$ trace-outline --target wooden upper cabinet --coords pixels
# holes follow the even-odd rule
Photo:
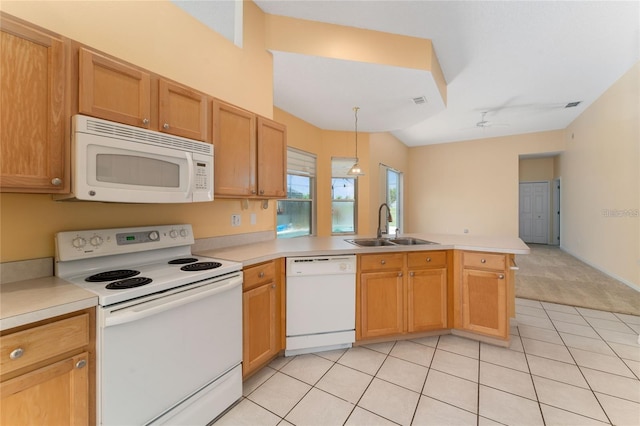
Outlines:
[[[0,142],[1,191],[6,192],[60,193],[69,192],[68,146],[67,135],[68,109],[68,86],[65,82],[67,66],[68,45],[63,39],[22,21],[1,14],[0,24]]]
[[[207,140],[207,97],[201,93],[184,86],[179,85],[168,81],[164,79],[159,79],[159,129],[160,131],[187,138],[205,141]]]
[[[151,79],[150,74],[136,68],[111,59],[81,47],[79,53],[79,113],[134,126],[150,128],[151,122]]]
[[[257,123],[258,129],[257,155],[258,163],[258,196],[281,198],[286,197],[286,149],[287,145],[286,134],[286,126],[259,116]]]
[[[111,58],[80,46],[78,54],[79,68],[78,109],[80,113],[120,123],[149,129],[196,140],[208,141],[207,110],[208,99],[205,94],[155,75],[140,68]]]
[[[214,172],[214,181],[215,195],[223,197],[251,197],[257,194],[256,179],[256,116],[250,112],[214,99],[213,104],[213,127],[214,159],[215,163]]]

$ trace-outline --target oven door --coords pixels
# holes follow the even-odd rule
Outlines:
[[[192,406],[192,400],[202,398],[202,389],[209,389],[215,381],[241,363],[242,349],[242,307],[241,292],[242,276],[236,272],[230,276],[205,281],[159,295],[147,297],[144,301],[128,302],[121,306],[101,309],[99,321],[98,394],[100,423],[104,425],[138,425],[152,422],[170,411]],[[220,413],[209,407],[210,412],[199,416],[210,421]],[[241,396],[241,377],[236,387],[239,391],[234,400]]]

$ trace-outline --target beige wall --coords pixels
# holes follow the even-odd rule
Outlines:
[[[522,182],[550,181],[554,179],[554,157],[545,157],[543,158],[534,158],[520,159],[519,164],[519,181]]]
[[[272,56],[264,49],[264,15],[253,2],[244,2],[244,45],[242,49],[204,26],[168,1],[99,1],[95,2],[39,1],[1,1],[3,11],[190,86],[267,117],[272,117],[273,91]],[[196,238],[275,229],[275,202],[270,202],[268,210],[261,210],[259,202],[250,202],[248,210],[241,210],[241,202],[218,200],[208,203],[165,205],[134,205],[79,202],[54,202],[49,195],[0,194],[0,262],[54,256],[54,232],[68,230],[178,223],[192,223]],[[230,215],[241,214],[242,226],[231,228]],[[257,225],[250,225],[251,213],[256,215]]]
[[[409,149],[408,189],[406,198],[407,232],[427,232],[461,234],[467,229],[469,234],[507,236],[518,236],[519,156],[563,151],[564,143],[564,131],[552,131],[480,140],[415,147]]]
[[[380,204],[385,201],[383,195],[385,190],[380,183],[381,179],[379,166],[381,163],[403,173],[403,177],[404,193],[406,194],[410,187],[408,178],[406,174],[409,167],[409,148],[396,138],[389,133],[375,133],[370,135],[370,167],[367,171],[371,185],[368,198],[370,217],[368,233],[374,235],[377,230],[377,215]],[[407,215],[404,213],[403,222],[403,228],[407,228]],[[399,231],[403,232],[406,230],[402,229]]]
[[[330,131],[319,129],[290,114],[274,107],[274,120],[287,125],[287,131],[288,145],[317,155],[316,200],[317,236],[331,236],[331,157],[355,157],[355,136],[353,132]],[[358,152],[360,163],[366,174],[358,178],[358,208],[357,212],[358,230],[360,234],[366,233],[370,227],[370,220],[369,198],[371,182],[369,152],[369,134],[358,133]]]
[[[640,95],[640,62],[630,70],[597,100],[566,129],[566,151],[560,156],[562,221],[561,228],[561,246],[571,253],[604,271],[640,289],[640,229],[638,213],[640,206]],[[607,210],[620,210],[622,216],[605,216]]]

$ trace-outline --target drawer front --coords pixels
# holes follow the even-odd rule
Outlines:
[[[275,262],[269,262],[245,268],[244,269],[243,289],[247,290],[268,282],[275,280],[276,271],[275,270]]]
[[[470,252],[463,252],[463,267],[495,270],[500,271],[504,271],[506,267],[506,256],[499,254],[493,254],[477,252],[478,253]]]
[[[0,337],[0,367],[3,375],[75,349],[89,345],[89,317],[87,313],[7,335]]]
[[[360,255],[360,266],[362,271],[373,270],[382,270],[401,269],[403,268],[404,254],[400,253],[384,253],[382,254],[372,254]]]
[[[425,268],[442,268],[447,266],[447,255],[446,251],[425,251],[421,252],[412,252],[408,253],[408,269]]]

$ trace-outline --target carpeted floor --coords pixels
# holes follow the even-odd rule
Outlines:
[[[640,292],[606,275],[554,246],[528,244],[531,249],[530,255],[516,255],[516,261],[520,269],[516,273],[516,297],[620,313],[636,315],[640,315]]]

